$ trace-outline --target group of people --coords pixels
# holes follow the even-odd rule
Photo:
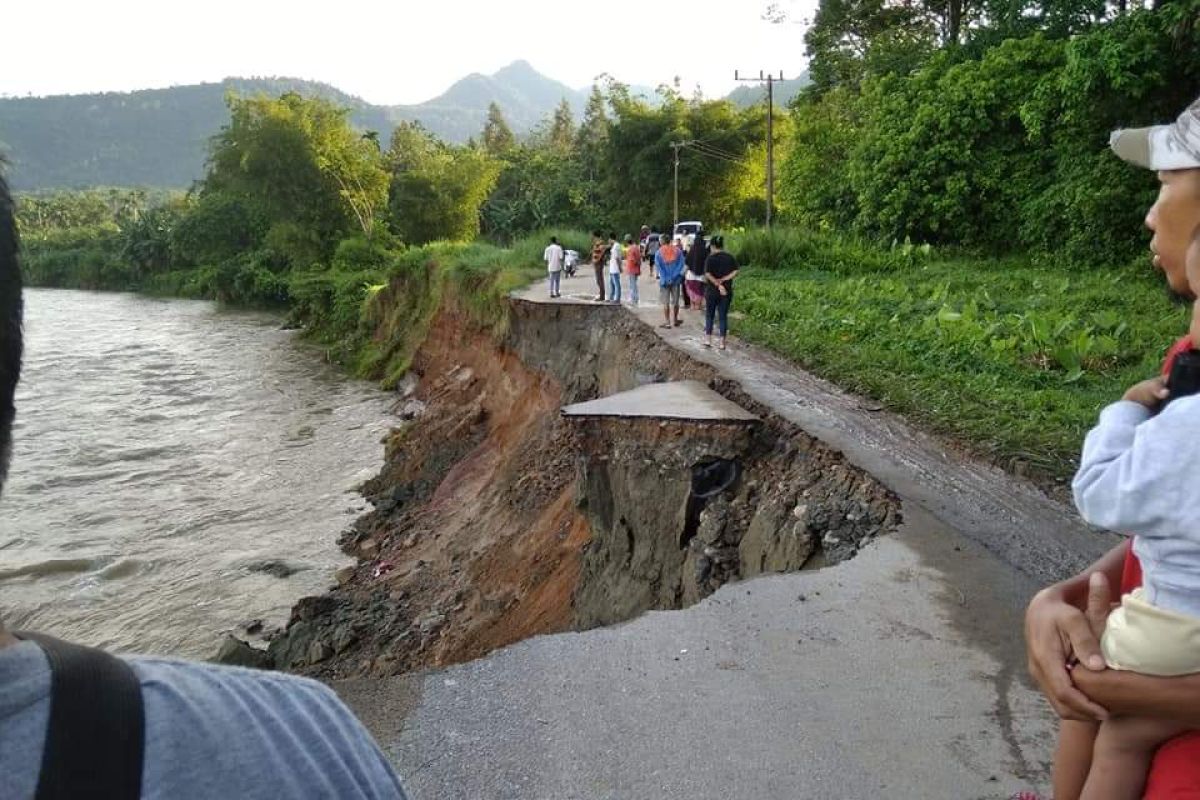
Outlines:
[[[680,305],[704,312],[705,347],[712,347],[714,327],[719,331],[719,349],[726,350],[729,313],[733,297],[733,283],[739,269],[736,259],[725,248],[724,237],[718,234],[707,240],[701,231],[689,236],[669,236],[644,225],[637,240],[631,235],[625,235],[622,242],[614,231],[606,236],[599,230],[593,232],[591,256],[597,290],[593,302],[621,304],[623,292],[622,275],[626,278],[630,305],[636,307],[640,304],[639,281],[644,268],[658,281],[660,302],[664,317],[663,328],[681,327]],[[549,272],[549,297],[561,298],[561,281],[566,253],[556,237],[552,237],[543,255]]]

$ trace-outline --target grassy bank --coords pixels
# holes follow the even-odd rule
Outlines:
[[[1074,470],[1081,441],[1100,407],[1118,398],[1129,384],[1156,374],[1164,350],[1187,329],[1188,311],[1171,303],[1148,260],[1122,267],[1085,267],[1015,258],[1001,260],[941,255],[922,247],[876,248],[840,239],[785,231],[770,237],[758,231],[735,238],[732,246],[751,267],[738,282],[736,332],[853,391],[865,394],[938,432],[960,439],[975,451],[1011,469],[1044,478],[1067,479]]]

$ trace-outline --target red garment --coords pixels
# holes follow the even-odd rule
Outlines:
[[[1144,800],[1200,800],[1200,732],[1193,732],[1175,738],[1160,747],[1154,759],[1143,796]],[[1142,571],[1138,559],[1133,555],[1130,543],[1127,547],[1121,584],[1121,595],[1125,594],[1142,585]],[[1167,375],[1176,356],[1192,348],[1193,343],[1190,336],[1178,340],[1172,347],[1164,360],[1163,374]]]
[[[626,248],[626,255],[625,268],[626,274],[636,276],[641,274],[642,252],[640,245],[633,244]]]

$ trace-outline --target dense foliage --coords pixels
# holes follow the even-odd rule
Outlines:
[[[783,169],[781,190],[794,222],[807,227],[850,230],[878,239],[957,245],[994,252],[1031,251],[1091,262],[1122,263],[1145,245],[1140,225],[1155,185],[1153,175],[1123,165],[1105,151],[1108,132],[1117,127],[1169,121],[1200,92],[1200,2],[1177,0],[1154,10],[1062,2],[995,16],[990,5],[966,6],[956,35],[945,26],[945,6],[825,0],[808,40],[815,85],[794,104],[795,141]]]

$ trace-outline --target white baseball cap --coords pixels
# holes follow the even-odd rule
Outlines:
[[[1110,147],[1116,155],[1126,162],[1157,171],[1167,171],[1200,168],[1200,100],[1197,100],[1183,112],[1173,124],[1114,131],[1110,137]]]

